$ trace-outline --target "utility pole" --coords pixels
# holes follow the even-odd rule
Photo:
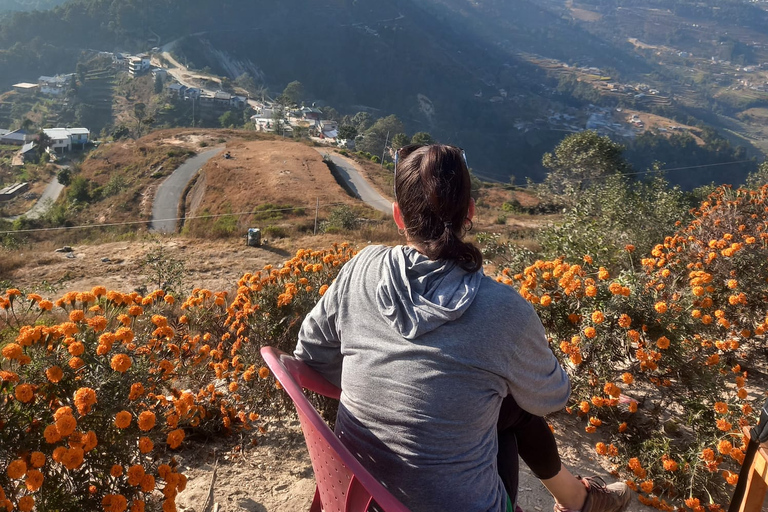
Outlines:
[[[192,113],[192,126],[194,129],[195,123],[195,99],[194,94],[191,99],[192,99],[193,112]]]
[[[384,158],[384,157],[388,143],[388,140],[390,132],[388,130],[387,135],[385,141],[384,150],[383,148],[382,155],[380,164],[380,168],[383,168]]]

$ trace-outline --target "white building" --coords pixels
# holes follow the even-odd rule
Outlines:
[[[42,130],[52,141],[50,149],[59,152],[71,151],[73,146],[81,147],[89,141],[90,131],[86,128],[52,128]]]
[[[47,76],[40,76],[38,79],[38,84],[40,92],[44,94],[57,96],[68,92],[70,88],[74,74],[66,74],[64,75],[57,75],[53,77]]]
[[[150,70],[150,58],[147,54],[142,54],[137,56],[133,56],[128,59],[128,70],[131,75],[135,77],[144,74]]]

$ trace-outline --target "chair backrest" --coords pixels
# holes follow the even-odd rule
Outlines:
[[[311,512],[365,512],[374,501],[383,512],[410,512],[383,485],[366,470],[358,460],[341,442],[304,395],[302,387],[338,400],[342,391],[301,361],[273,347],[263,347],[260,351],[270,369],[294,403],[297,410],[315,474],[317,488]]]

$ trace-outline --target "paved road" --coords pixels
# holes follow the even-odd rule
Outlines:
[[[222,151],[221,147],[206,151],[188,159],[180,166],[159,186],[153,202],[150,230],[165,233],[172,233],[176,231],[177,225],[178,208],[184,189],[192,178],[207,161]]]
[[[46,186],[42,195],[31,209],[27,212],[25,216],[30,219],[36,219],[42,216],[58,198],[61,192],[65,187],[58,181],[57,177],[54,176],[53,180]]]
[[[59,183],[57,178],[54,176],[53,180],[47,185],[38,201],[33,206],[30,210],[23,214],[5,218],[5,220],[13,221],[23,216],[29,219],[37,219],[46,213],[58,198],[61,192],[66,187]],[[62,168],[67,166],[61,166]]]
[[[336,166],[341,177],[356,196],[372,207],[387,214],[392,214],[392,202],[381,195],[363,178],[357,170],[352,162],[339,155],[316,147],[317,151],[323,155],[328,155]]]

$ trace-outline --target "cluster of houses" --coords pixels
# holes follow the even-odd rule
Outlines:
[[[47,150],[50,153],[55,153],[59,154],[68,152],[74,149],[81,149],[90,141],[90,131],[86,128],[77,127],[75,128],[53,128],[41,130],[50,138],[50,144]],[[28,161],[37,153],[37,134],[28,132],[24,130],[18,130],[12,131],[0,129],[0,145],[8,145],[21,146],[18,153],[24,163]]]
[[[257,103],[254,108],[256,112],[251,118],[257,130],[271,132],[279,131],[280,135],[291,136],[299,129],[305,130],[309,136],[330,141],[337,139],[339,126],[336,121],[321,119],[322,111],[314,107],[303,107],[291,110],[285,110],[281,107],[268,103]]]
[[[190,87],[177,83],[173,83],[168,85],[167,89],[170,95],[180,99],[194,101],[201,107],[213,107],[225,110],[234,108],[237,109],[245,109],[248,105],[248,98],[223,91],[210,92],[199,88]]]
[[[40,76],[36,83],[25,82],[17,83],[12,86],[14,90],[21,93],[32,94],[39,92],[45,95],[52,96],[60,96],[64,95],[71,90],[75,75],[72,73],[68,74],[63,74],[52,76]]]

